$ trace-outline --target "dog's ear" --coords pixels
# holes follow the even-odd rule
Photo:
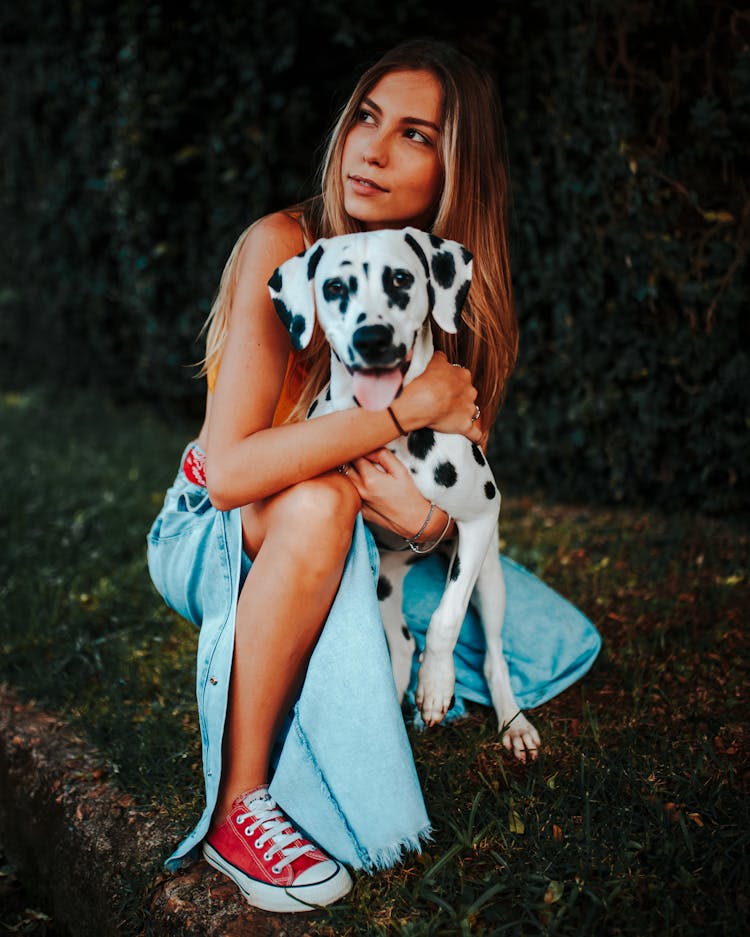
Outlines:
[[[473,262],[472,254],[462,245],[454,241],[440,238],[430,233],[411,227],[402,230],[406,241],[417,254],[421,261],[428,279],[428,289],[430,293],[431,313],[439,326],[446,332],[455,333],[460,323],[462,310],[470,288]]]
[[[315,314],[314,286],[313,281],[316,268],[324,252],[325,239],[320,239],[305,251],[291,258],[279,266],[274,272],[268,282],[268,287],[276,312],[290,334],[293,348],[299,350],[306,348],[312,338]]]

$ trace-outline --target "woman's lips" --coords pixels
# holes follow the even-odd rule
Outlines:
[[[387,192],[388,190],[379,185],[372,180],[355,175],[349,175],[349,180],[353,189],[357,194],[370,195]]]

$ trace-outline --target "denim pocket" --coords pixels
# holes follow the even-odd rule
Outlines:
[[[189,482],[185,490],[181,493],[177,499],[176,510],[179,512],[185,512],[199,516],[205,513],[211,506],[207,489]]]
[[[162,542],[176,539],[190,532],[196,521],[204,516],[212,507],[207,489],[189,482],[178,482],[167,493],[164,504],[149,532],[148,539],[150,545],[157,546]]]

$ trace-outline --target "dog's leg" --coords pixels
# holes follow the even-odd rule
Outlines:
[[[435,725],[442,720],[450,707],[455,685],[455,673],[453,652],[475,583],[490,541],[496,529],[496,515],[490,518],[482,517],[469,521],[457,521],[459,535],[458,546],[449,569],[447,584],[439,605],[433,614],[428,628],[416,695],[416,702],[426,726]]]
[[[487,646],[484,664],[484,673],[498,720],[504,746],[523,762],[529,757],[534,760],[541,742],[538,732],[519,709],[512,690],[507,664],[502,649],[502,628],[505,610],[505,584],[498,553],[497,537],[494,536],[485,556],[476,584],[472,600],[481,619]]]
[[[415,640],[407,628],[403,615],[403,584],[408,567],[402,552],[382,550],[380,556],[380,571],[377,589],[383,623],[389,650],[398,699],[402,702],[410,681],[413,657],[416,645]]]

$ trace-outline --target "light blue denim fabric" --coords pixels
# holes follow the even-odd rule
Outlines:
[[[277,743],[270,792],[300,829],[332,855],[355,868],[370,869],[394,865],[406,849],[419,849],[420,841],[430,836],[430,826],[395,690],[376,594],[378,556],[374,541],[359,516],[338,593],[310,661],[301,694]],[[148,535],[148,561],[153,583],[170,606],[200,628],[196,677],[206,801],[202,818],[166,862],[171,870],[194,856],[208,828],[217,797],[221,768],[221,751],[234,638],[234,621],[238,594],[251,563],[243,552],[240,511],[219,512],[211,506],[205,489],[188,481],[180,470]],[[503,639],[514,689],[522,706],[534,706],[552,697],[587,671],[599,649],[600,639],[590,621],[530,573],[505,560],[508,599]],[[430,557],[414,567],[405,578],[404,606],[408,623],[420,645],[432,610],[438,604],[446,576],[438,558]],[[477,618],[468,614],[456,653],[458,679],[453,717],[463,712],[463,699],[490,703],[482,672],[482,633]]]
[[[501,556],[506,590],[506,609],[502,632],[503,650],[509,669],[513,691],[520,708],[527,709],[538,706],[560,693],[586,673],[593,663],[601,647],[601,638],[594,626],[581,612],[527,569],[505,556]],[[405,621],[417,644],[407,696],[413,703],[418,673],[418,656],[424,648],[426,631],[446,580],[448,562],[443,556],[432,555],[412,566],[405,578],[403,608]],[[486,643],[480,621],[471,607],[464,621],[454,653],[456,676],[455,705],[444,718],[447,723],[465,713],[464,701],[468,700],[490,706],[491,701],[483,670]],[[415,723],[421,722],[415,708]]]

